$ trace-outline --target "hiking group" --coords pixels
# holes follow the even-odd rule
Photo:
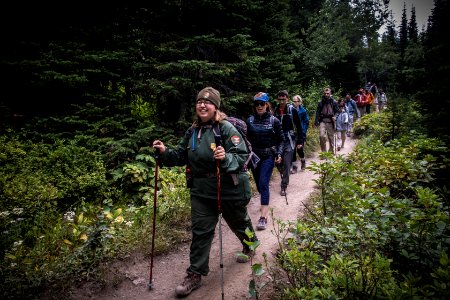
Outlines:
[[[377,113],[387,107],[387,97],[385,93],[382,89],[378,89],[375,83],[368,82],[364,88],[359,88],[353,99],[351,93],[347,92],[344,98],[336,100],[333,97],[331,88],[328,87],[323,90],[323,95],[317,106],[315,117],[314,125],[319,127],[319,139],[321,151],[324,152],[328,151],[334,154],[344,148],[346,137],[350,137],[353,132],[353,126],[354,122],[366,114],[370,114],[373,105]],[[329,146],[327,151],[327,143]]]
[[[201,285],[201,278],[209,273],[209,256],[216,226],[219,222],[219,236],[221,248],[221,224],[222,216],[241,243],[244,250],[235,257],[237,262],[246,264],[255,253],[246,242],[258,241],[247,207],[252,195],[248,165],[260,196],[260,217],[256,225],[256,230],[265,230],[267,225],[267,216],[269,211],[270,195],[269,185],[275,166],[281,174],[280,195],[287,197],[287,188],[289,184],[289,176],[297,172],[297,154],[300,160],[300,169],[304,171],[306,166],[304,148],[309,122],[308,112],[303,105],[303,100],[298,94],[293,97],[290,104],[287,90],[280,90],[276,95],[278,103],[272,110],[268,93],[258,92],[253,98],[252,113],[245,122],[228,116],[220,110],[221,104],[220,92],[212,87],[206,87],[199,92],[196,99],[194,121],[176,147],[168,149],[160,139],[153,141],[152,145],[157,151],[159,160],[162,166],[186,166],[187,185],[190,190],[192,235],[189,258],[190,262],[183,282],[174,289],[178,297],[186,296]],[[331,152],[335,153],[333,136],[336,130],[345,133],[340,136],[343,148],[346,134],[350,134],[354,115],[358,118],[361,116],[358,103],[349,94],[339,103],[331,97],[331,88],[325,88],[323,96],[317,107],[315,125],[319,125],[321,150],[326,152],[326,143],[328,138]],[[247,234],[246,229],[253,233],[250,239]]]

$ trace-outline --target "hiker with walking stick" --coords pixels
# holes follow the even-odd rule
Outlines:
[[[280,186],[280,195],[284,197],[287,193],[287,188],[289,184],[289,179],[291,164],[292,164],[293,154],[299,144],[303,144],[303,138],[304,138],[302,126],[300,122],[299,116],[294,106],[288,103],[288,93],[286,90],[282,90],[277,93],[278,106],[276,106],[274,115],[280,120],[284,136],[282,162],[282,168],[283,174]]]
[[[314,126],[319,126],[319,138],[321,151],[326,153],[327,139],[329,144],[329,152],[336,153],[334,148],[335,146],[334,136],[335,134],[335,128],[336,115],[339,111],[338,104],[331,96],[331,89],[327,87],[324,91],[322,98],[318,103],[316,111]]]
[[[248,156],[246,145],[237,129],[226,120],[226,115],[219,110],[221,101],[220,92],[211,87],[206,87],[197,94],[195,110],[196,114],[192,126],[186,131],[184,136],[176,148],[168,149],[160,139],[153,142],[153,147],[159,149],[161,154],[161,163],[166,167],[187,165],[191,200],[192,230],[192,240],[190,250],[190,264],[187,270],[187,275],[182,283],[175,289],[177,296],[186,296],[201,285],[201,276],[206,276],[209,271],[209,256],[216,226],[223,216],[229,227],[235,234],[242,244],[244,256],[240,255],[236,258],[238,262],[248,262],[254,254],[243,240],[249,240],[245,232],[246,228],[254,232],[253,226],[246,207],[251,197],[251,189],[248,173],[241,171]],[[221,143],[216,142],[219,134]],[[250,242],[256,241],[256,234]]]

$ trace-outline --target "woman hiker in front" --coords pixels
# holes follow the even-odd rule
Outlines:
[[[242,168],[248,156],[246,145],[236,128],[226,120],[226,115],[219,110],[221,100],[219,91],[211,87],[206,87],[197,94],[194,122],[175,149],[168,149],[160,139],[153,142],[153,147],[160,151],[162,164],[166,166],[177,166],[188,165],[192,176],[192,182],[187,184],[190,186],[192,225],[192,240],[190,250],[190,264],[187,270],[187,275],[181,285],[177,286],[175,291],[178,296],[186,296],[201,285],[201,276],[206,276],[209,271],[209,256],[216,226],[219,220],[219,213],[221,213],[230,228],[242,243],[244,255],[237,256],[237,262],[247,262],[253,254],[243,240],[249,240],[245,232],[246,228],[254,231],[247,209],[251,196],[249,177],[246,172],[242,172]],[[216,169],[216,160],[220,161],[220,185],[221,189],[220,206],[221,211],[218,210],[218,184]],[[216,145],[214,128],[220,128],[222,145]],[[255,234],[252,241],[257,239]]]

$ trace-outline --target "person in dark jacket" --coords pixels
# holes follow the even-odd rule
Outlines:
[[[296,161],[296,153],[299,156],[301,164],[301,170],[304,171],[306,167],[305,155],[304,148],[306,140],[307,132],[309,126],[309,122],[310,122],[308,113],[306,109],[303,105],[303,100],[300,95],[295,95],[292,99],[293,104],[297,111],[300,121],[302,128],[303,139],[303,143],[298,143],[296,148],[296,152],[294,152],[293,157],[293,161]],[[291,173],[297,173],[297,166],[293,162]]]
[[[290,168],[293,160],[293,153],[298,145],[303,143],[303,139],[304,137],[302,128],[298,114],[293,105],[287,103],[288,99],[288,93],[285,89],[277,93],[277,99],[279,103],[275,109],[275,116],[281,121],[284,136],[283,149],[282,164],[281,171],[282,175],[280,196],[286,196],[287,192],[286,190],[289,183]]]
[[[350,136],[353,131],[353,124],[355,119],[354,117],[356,114],[356,119],[360,119],[360,114],[356,104],[355,100],[353,100],[350,93],[347,93],[344,100],[345,106],[345,108],[348,114],[348,119],[347,136],[350,137]]]
[[[256,184],[257,189],[260,194],[260,217],[256,229],[261,230],[266,229],[270,195],[269,185],[275,163],[281,163],[283,150],[282,144],[284,137],[280,121],[271,114],[270,110],[269,97],[267,93],[259,92],[254,97],[253,107],[254,114],[247,119],[247,137],[252,145],[253,150],[260,160],[256,168],[252,169],[253,176]]]
[[[334,137],[336,126],[336,116],[339,110],[338,103],[331,97],[331,88],[325,88],[322,98],[318,103],[315,116],[315,126],[319,126],[319,136],[321,151],[326,152],[327,139],[329,143],[329,152],[335,154],[334,147]]]
[[[192,179],[190,186],[192,225],[192,240],[190,250],[190,265],[187,269],[187,275],[182,284],[176,287],[176,296],[186,296],[201,285],[201,276],[206,276],[209,271],[209,256],[216,226],[219,220],[218,199],[218,181],[216,169],[216,161],[220,162],[220,204],[221,212],[230,229],[236,234],[243,247],[243,255],[237,257],[238,262],[247,262],[253,254],[244,240],[250,240],[245,232],[247,228],[253,232],[254,230],[247,209],[252,193],[248,173],[241,171],[245,161],[248,157],[247,148],[242,137],[236,128],[226,120],[226,115],[219,110],[221,100],[219,91],[211,87],[206,87],[198,93],[196,104],[196,117],[192,125],[187,131],[176,148],[168,149],[161,140],[155,140],[152,146],[160,151],[162,166],[182,166],[188,164],[191,171]],[[223,143],[217,143],[214,127],[219,125]],[[257,239],[255,234],[252,241]]]

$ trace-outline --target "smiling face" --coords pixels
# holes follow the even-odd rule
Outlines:
[[[257,114],[260,115],[264,114],[266,111],[267,106],[267,102],[261,101],[255,100],[257,101],[254,101],[253,105]]]
[[[211,101],[203,99],[199,99],[196,103],[196,113],[199,118],[202,122],[206,122],[212,119],[214,116],[217,109],[213,103]]]

